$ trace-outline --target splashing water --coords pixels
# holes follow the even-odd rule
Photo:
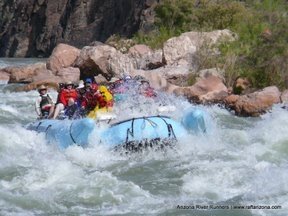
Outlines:
[[[193,134],[178,140],[177,149],[170,149],[164,152],[154,151],[125,156],[110,151],[98,142],[97,132],[91,135],[89,146],[84,149],[78,146],[72,146],[62,152],[54,144],[47,144],[44,135],[31,131],[27,131],[23,126],[30,122],[35,120],[34,101],[38,95],[36,91],[26,92],[10,92],[11,85],[1,85],[0,90],[0,197],[0,215],[113,215],[117,214],[126,215],[260,215],[288,215],[288,186],[287,182],[288,174],[288,112],[276,105],[271,112],[259,118],[241,118],[233,116],[227,111],[217,106],[206,107],[196,106],[207,113],[208,133],[204,135],[197,135]],[[160,93],[158,99],[139,97],[129,97],[124,101],[118,104],[115,111],[120,121],[131,117],[164,114],[179,120],[185,110],[191,107],[195,107],[182,98]],[[250,205],[259,206],[281,206],[281,209],[248,209]],[[175,106],[176,110],[159,112],[159,106]],[[208,205],[209,210],[191,209],[198,205],[198,208]],[[51,92],[52,96],[56,99],[56,92]],[[190,209],[180,209],[180,205]]]

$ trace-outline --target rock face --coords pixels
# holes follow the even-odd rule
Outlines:
[[[0,0],[0,57],[48,57],[56,45],[61,42],[81,48],[86,45],[95,40],[104,41],[113,34],[117,34],[128,37],[135,33],[145,21],[146,10],[158,0],[98,0],[60,0],[56,1],[44,0],[19,0],[15,1],[7,0]]]

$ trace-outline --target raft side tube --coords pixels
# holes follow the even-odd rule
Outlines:
[[[144,140],[167,139],[172,138],[176,140],[178,136],[180,137],[185,136],[187,133],[186,129],[178,122],[168,117],[164,116],[151,116],[149,117],[145,117],[135,118],[116,123],[112,125],[101,134],[101,141],[110,147],[114,147],[121,144],[126,144],[129,142],[140,142]]]
[[[75,144],[85,147],[88,143],[88,138],[95,126],[95,122],[92,119],[86,118],[82,119],[76,120],[49,120],[51,119],[37,121],[26,126],[27,130],[33,130],[40,133],[46,133],[46,138],[49,143],[57,143],[60,148],[63,149]]]

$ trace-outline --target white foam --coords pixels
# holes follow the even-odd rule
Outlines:
[[[134,117],[154,115],[159,115],[159,106],[175,106],[176,110],[167,113],[179,121],[185,109],[197,107],[208,113],[208,130],[206,134],[198,135],[192,134],[186,137],[181,138],[175,148],[164,152],[154,151],[126,156],[111,152],[99,141],[99,133],[109,125],[102,123],[94,132],[90,138],[88,147],[84,149],[78,146],[72,146],[65,150],[61,151],[55,145],[46,143],[45,135],[26,130],[22,126],[35,119],[34,106],[34,101],[38,95],[36,91],[16,93],[3,93],[0,89],[0,111],[8,115],[0,126],[0,172],[2,176],[0,180],[0,209],[5,209],[4,214],[10,211],[11,215],[21,212],[26,215],[55,213],[64,214],[85,214],[89,215],[102,214],[168,214],[175,209],[176,203],[224,203],[237,198],[244,204],[278,204],[287,209],[288,205],[287,173],[288,169],[287,164],[288,116],[287,111],[275,106],[273,110],[260,118],[241,118],[231,115],[228,111],[217,106],[206,107],[192,105],[182,98],[178,98],[174,96],[161,95],[160,99],[130,98],[122,103],[116,104],[115,110],[118,120]],[[265,211],[253,211],[253,214],[265,215]],[[273,214],[285,215],[281,211],[273,210]]]
[[[19,113],[19,111],[14,107],[8,105],[2,104],[4,105],[0,105],[0,112],[3,111],[8,112],[14,115],[20,114]]]

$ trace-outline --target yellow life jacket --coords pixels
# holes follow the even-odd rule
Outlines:
[[[110,112],[112,111],[113,103],[113,96],[107,88],[107,87],[102,85],[98,87],[98,88],[100,92],[105,99],[106,103],[107,101],[107,106],[101,108],[98,106],[95,107],[94,110],[90,111],[87,117],[94,119],[98,118],[97,117],[97,113],[104,112]]]

